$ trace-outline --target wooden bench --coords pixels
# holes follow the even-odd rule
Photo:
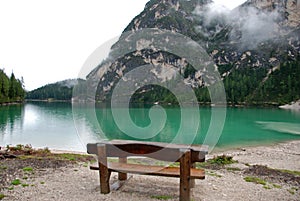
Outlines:
[[[195,169],[195,162],[204,162],[208,150],[208,146],[192,145],[193,146],[186,145],[172,144],[153,142],[127,141],[125,140],[114,140],[112,141],[105,141],[100,143],[88,144],[87,147],[87,152],[90,154],[96,154],[98,158],[98,163],[99,167],[89,167],[93,170],[99,170],[100,178],[100,187],[102,195],[110,193],[110,187],[109,183],[111,172],[118,172],[118,179],[121,181],[127,180],[127,173],[136,174],[161,176],[172,177],[180,177],[180,201],[186,201],[190,200],[190,188],[194,187],[195,183],[194,179],[205,179],[205,171],[202,169]],[[137,157],[147,157],[162,161],[175,162],[179,162],[181,167],[167,167],[136,164],[131,164],[127,163],[127,158],[132,156]],[[108,162],[107,157],[115,157],[119,158],[119,162]]]

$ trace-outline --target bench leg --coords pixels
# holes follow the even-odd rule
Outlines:
[[[191,152],[188,148],[187,150],[180,150],[182,155],[180,159],[180,201],[190,201],[190,177],[191,159]]]
[[[118,175],[118,179],[121,181],[127,180],[127,173],[123,173],[119,172]],[[120,156],[119,161],[119,163],[127,163],[127,158],[125,157],[126,158],[121,158]]]
[[[107,165],[106,148],[104,144],[99,144],[97,145],[98,159],[99,168],[100,180],[100,189],[102,194],[106,194],[110,193],[110,187],[109,182],[111,173],[108,169]]]
[[[190,179],[190,188],[195,188],[195,179]],[[191,166],[191,168],[196,168],[196,163],[192,163]]]

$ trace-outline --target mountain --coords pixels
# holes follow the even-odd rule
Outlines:
[[[89,88],[95,88],[89,96],[99,101],[105,101],[110,100],[117,83],[124,78],[125,74],[140,66],[151,64],[161,69],[152,70],[156,77],[167,76],[162,82],[169,83],[176,79],[174,75],[178,73],[182,76],[186,85],[193,88],[199,102],[211,102],[208,89],[212,85],[203,71],[197,69],[184,58],[162,49],[158,49],[153,46],[155,36],[162,32],[152,33],[152,39],[147,36],[142,40],[140,37],[138,41],[130,41],[134,34],[138,35],[140,31],[149,28],[154,28],[184,35],[199,44],[216,64],[225,88],[227,102],[231,104],[271,104],[278,105],[300,100],[300,3],[296,0],[249,0],[234,10],[230,11],[223,7],[218,6],[210,0],[151,0],[146,5],[144,11],[134,18],[125,29],[120,39],[112,48],[109,58],[94,69],[87,77]],[[162,102],[177,103],[176,96],[165,88],[150,84],[137,89],[130,100],[136,102]],[[125,47],[134,51],[132,52],[124,52]],[[166,68],[169,75],[161,74]],[[177,69],[172,71],[173,67]]]
[[[61,81],[43,86],[37,89],[31,91],[26,93],[26,99],[33,100],[50,100],[48,99],[58,100],[71,101],[72,97],[72,94],[74,86],[78,84],[78,80],[76,79],[70,79],[62,81]]]

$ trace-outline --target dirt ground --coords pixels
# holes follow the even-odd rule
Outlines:
[[[129,179],[125,183],[119,190],[113,191],[107,195],[100,194],[99,185],[99,177],[98,172],[89,170],[89,161],[95,159],[90,157],[63,154],[54,156],[51,154],[42,152],[37,154],[30,153],[26,156],[18,156],[18,153],[11,153],[18,158],[2,158],[0,161],[0,193],[5,197],[1,200],[73,200],[83,201],[96,200],[134,200],[138,201],[143,200],[178,200],[179,196],[179,179],[175,178],[135,175],[129,175]],[[238,162],[228,165],[213,165],[208,162],[200,165],[206,169],[206,180],[196,180],[196,185],[192,192],[192,200],[198,201],[203,200],[273,200],[300,200],[300,141],[294,141],[265,147],[265,146],[237,149],[208,155],[208,160],[220,155],[230,156]],[[113,174],[111,178],[112,183],[117,180],[117,175]],[[19,179],[19,184],[14,185],[11,183]]]

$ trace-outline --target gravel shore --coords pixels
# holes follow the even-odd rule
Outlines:
[[[263,146],[232,150],[208,155],[209,159],[216,155],[225,154],[233,157],[238,163],[219,168],[206,170],[206,180],[196,180],[196,185],[192,192],[192,199],[196,201],[205,200],[211,201],[230,200],[276,200],[280,201],[285,200],[300,200],[300,175],[296,175],[291,177],[286,173],[279,174],[277,170],[271,171],[264,166],[275,169],[282,169],[300,172],[300,141],[294,141],[270,146]],[[99,176],[97,171],[91,171],[85,163],[74,163],[55,168],[42,168],[25,180],[27,185],[19,185],[9,190],[9,187],[4,188],[1,193],[5,195],[4,200],[29,200],[44,201],[48,200],[67,201],[76,201],[105,200],[109,201],[122,200],[126,201],[155,200],[178,200],[179,196],[179,179],[174,178],[134,175],[130,175],[128,180],[118,191],[113,191],[107,195],[100,194],[99,189]],[[245,182],[245,177],[260,178],[266,183]],[[111,178],[112,183],[117,179],[117,175],[113,174]]]

